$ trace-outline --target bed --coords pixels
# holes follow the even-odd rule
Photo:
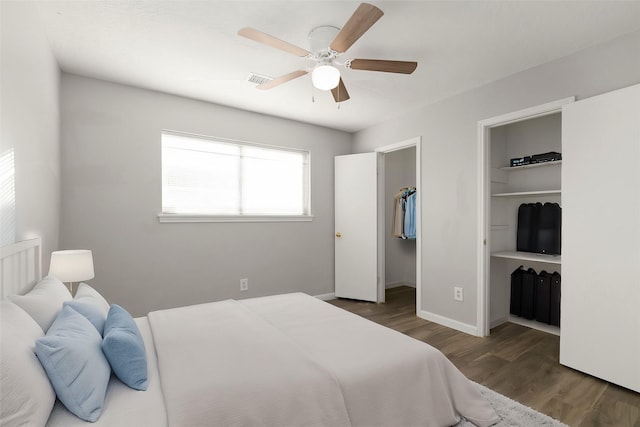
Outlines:
[[[147,316],[134,319],[146,351],[146,391],[135,390],[122,383],[114,374],[110,376],[100,416],[93,425],[100,426],[332,426],[453,426],[463,417],[479,426],[490,426],[498,421],[497,415],[475,386],[437,350],[430,346],[302,293],[294,293],[243,300],[229,300],[151,312]],[[34,408],[44,412],[42,424],[50,427],[91,425],[71,413],[61,402],[45,390],[43,383],[30,389],[38,403]],[[30,384],[34,379],[7,379],[7,360],[22,357],[37,369],[38,358],[32,354],[33,338],[46,332],[35,327],[24,335],[27,349],[17,355],[5,355],[5,338],[11,338],[10,324],[3,313],[2,353],[3,382],[2,399],[14,397],[7,388],[19,382]],[[20,317],[24,314],[3,300],[3,311]],[[5,413],[0,424],[13,425]],[[12,289],[25,289],[24,285],[12,283]],[[28,405],[23,405],[23,411],[30,412]],[[19,326],[28,322],[21,317]],[[3,259],[8,252],[3,248]]]

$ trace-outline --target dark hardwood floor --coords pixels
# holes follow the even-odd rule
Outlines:
[[[489,337],[479,338],[421,319],[415,315],[415,289],[408,287],[400,287],[387,290],[385,305],[351,300],[339,299],[328,302],[337,306],[427,343],[439,349],[469,378],[513,399],[574,427],[608,426],[623,427],[640,427],[640,394],[620,387],[563,366],[559,364],[559,337],[518,325],[507,323],[493,329]]]

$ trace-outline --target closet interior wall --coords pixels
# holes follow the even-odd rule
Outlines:
[[[407,240],[394,237],[392,232],[394,196],[403,188],[416,185],[416,150],[414,146],[384,154],[385,186],[385,285],[388,288],[400,285],[416,286],[416,240]]]

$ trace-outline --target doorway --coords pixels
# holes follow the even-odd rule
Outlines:
[[[531,177],[525,181],[527,185],[541,186],[545,188],[519,188],[514,190],[510,185],[513,180],[500,177],[513,170],[507,164],[507,156],[501,161],[505,167],[497,168],[495,156],[491,149],[492,138],[498,134],[497,130],[502,127],[539,119],[559,113],[565,105],[575,100],[571,97],[484,120],[478,122],[479,155],[478,160],[478,191],[480,195],[478,209],[478,237],[477,244],[478,250],[477,269],[478,273],[477,304],[477,336],[489,336],[492,324],[491,299],[501,300],[505,313],[498,314],[508,320],[508,304],[510,293],[507,289],[507,284],[496,286],[493,292],[502,287],[502,297],[496,293],[492,296],[492,284],[497,281],[492,273],[497,272],[497,268],[492,271],[491,259],[506,259],[517,264],[504,266],[500,275],[506,282],[506,272],[523,262],[541,264],[548,266],[557,262],[550,263],[548,259],[539,259],[526,252],[516,251],[515,244],[514,222],[517,215],[514,207],[531,196],[537,200],[543,197],[554,197],[559,199],[561,193],[559,173],[555,183],[550,184],[553,188],[547,188],[547,184]],[[529,152],[521,154],[528,155],[541,152],[537,146],[530,146]],[[547,171],[541,175],[547,178],[553,175]],[[515,187],[522,186],[524,181],[520,179]],[[491,215],[500,212],[511,212],[503,215]],[[498,202],[506,209],[497,209]],[[505,232],[509,238],[501,237]],[[557,150],[561,152],[561,142]],[[500,188],[496,192],[492,188]],[[505,206],[505,200],[510,202]]]
[[[377,148],[376,152],[381,154],[383,158],[380,163],[379,180],[381,184],[379,189],[378,226],[378,244],[380,283],[378,290],[378,302],[384,302],[386,289],[402,284],[414,285],[416,289],[416,314],[421,311],[421,208],[421,195],[420,191],[421,175],[421,137],[416,137],[401,142]],[[416,187],[415,222],[416,230],[415,239],[404,239],[393,236],[392,229],[393,203],[395,195],[403,188],[410,186]]]

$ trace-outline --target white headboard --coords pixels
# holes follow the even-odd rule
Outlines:
[[[38,280],[42,278],[42,267],[41,238],[40,237],[27,240],[4,246],[0,248],[0,299],[4,299],[9,295],[18,294],[22,294],[30,289]]]

